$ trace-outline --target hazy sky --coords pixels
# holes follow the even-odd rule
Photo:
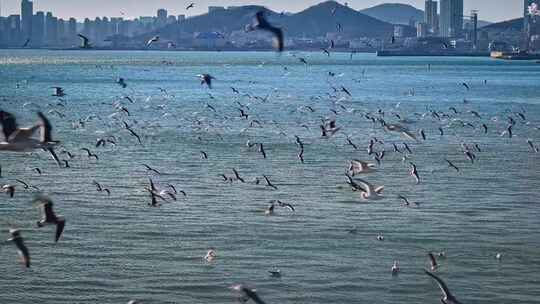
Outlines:
[[[155,15],[158,8],[166,8],[171,15],[186,14],[185,7],[192,2],[196,2],[196,9],[189,9],[188,15],[205,13],[209,5],[223,6],[253,4],[263,5],[277,11],[287,11],[296,12],[302,10],[311,5],[323,2],[323,0],[195,0],[191,1],[177,0],[34,0],[34,10],[52,11],[54,15],[64,18],[73,16],[78,19],[93,18],[97,16],[120,17],[130,18],[134,17]],[[480,20],[499,21],[520,17],[523,11],[523,0],[465,0],[465,12],[475,9],[479,10]],[[424,0],[349,0],[338,2],[343,3],[348,2],[351,7],[358,9],[370,7],[378,4],[392,2],[407,3],[423,10]],[[20,14],[20,0],[0,0],[1,6],[1,14],[5,16],[11,14]],[[121,12],[125,13],[122,17]]]

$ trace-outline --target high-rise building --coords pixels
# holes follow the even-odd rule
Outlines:
[[[427,26],[427,31],[429,35],[437,36],[439,27],[438,8],[438,2],[436,1],[430,0],[426,0],[425,3],[425,11],[424,22]]]
[[[58,24],[57,26],[58,21],[56,17],[55,18],[51,12],[47,12],[45,19],[46,37],[46,43],[51,46],[57,44],[58,40]]]
[[[61,18],[60,17],[57,21],[57,32],[58,42],[63,45],[64,43],[65,45],[66,37],[66,21]]]
[[[28,0],[22,0],[21,5],[21,29],[25,40],[32,37],[32,29],[33,9],[33,2],[32,2]]]
[[[20,15],[11,15],[7,17],[7,24],[5,24],[6,30],[6,36],[7,44],[11,46],[19,46],[20,44],[24,42],[21,38],[21,19]]]
[[[539,4],[540,0],[524,0],[524,16],[523,39],[523,43],[522,47],[527,50],[529,50],[538,48],[538,42],[532,42],[534,41],[538,41],[540,37],[540,16],[530,15],[528,10],[529,6],[534,3]]]
[[[167,23],[167,18],[168,14],[167,10],[163,9],[159,9],[157,12],[157,17],[156,24],[158,27],[162,27],[166,25]]]
[[[417,32],[417,36],[418,38],[422,38],[426,37],[428,33],[427,28],[428,30],[428,26],[426,23],[422,22],[418,22],[416,25]]]
[[[66,42],[69,44],[75,44],[78,39],[77,36],[77,22],[75,18],[70,18],[68,22],[67,33],[67,38]]]
[[[459,37],[462,35],[463,25],[463,0],[440,0],[440,20],[439,25],[440,36],[445,37]]]
[[[39,11],[33,16],[32,25],[32,36],[30,45],[34,47],[40,47],[44,45],[45,27],[45,16],[44,12],[40,11]]]
[[[538,0],[524,0],[524,15],[523,13],[524,19],[524,31],[527,31],[529,26],[530,20],[531,19],[529,15],[528,8],[532,3],[538,3]]]

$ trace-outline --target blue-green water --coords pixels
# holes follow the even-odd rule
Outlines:
[[[58,168],[46,153],[1,153],[2,184],[17,184],[15,199],[0,195],[0,228],[5,239],[9,225],[21,228],[32,257],[32,268],[23,270],[12,243],[0,246],[0,303],[125,303],[132,298],[148,303],[234,303],[237,299],[228,286],[242,281],[254,287],[266,303],[439,303],[440,290],[422,270],[429,267],[427,252],[447,252],[437,272],[463,303],[538,303],[540,278],[540,155],[527,147],[527,138],[540,145],[540,64],[496,61],[484,58],[378,58],[373,55],[332,54],[298,53],[310,63],[306,67],[290,54],[252,53],[78,52],[24,51],[0,51],[0,108],[16,114],[20,125],[32,125],[37,109],[46,112],[53,124],[56,138],[63,142],[57,152],[70,151],[75,157],[69,160],[71,168]],[[378,172],[363,177],[377,185],[385,185],[385,200],[365,202],[347,186],[344,174],[350,159],[372,160],[365,150],[372,135],[386,143],[375,148],[388,150]],[[36,194],[14,181],[20,178],[40,188],[55,201],[56,212],[68,219],[65,234],[58,244],[53,243],[53,227],[36,228],[39,212],[30,203]],[[388,123],[407,118],[410,130],[424,129],[428,140],[417,143],[407,141],[414,153],[404,163],[402,154],[392,152],[392,142],[400,145],[407,140],[384,130],[364,117],[367,112],[377,118],[380,108]],[[149,208],[148,179],[149,174],[161,190],[171,183],[188,194],[158,208]],[[330,139],[321,139],[319,125],[323,117],[335,117],[342,130]],[[296,213],[278,207],[274,216],[263,215],[269,201],[275,199],[294,204]],[[462,152],[461,143],[479,144],[478,161],[471,165]],[[195,75],[208,72],[216,77],[211,90],[201,85]],[[247,183],[225,183],[219,175],[233,176],[232,169],[236,167]],[[114,135],[118,145],[95,149],[96,139]],[[305,142],[305,164],[298,162],[295,134]],[[253,183],[254,179],[265,174],[278,186],[277,190]],[[409,174],[409,160],[417,164],[422,181],[418,186]],[[421,204],[419,208],[405,208],[397,198],[400,193]],[[247,140],[264,143],[267,158],[245,144]],[[511,115],[516,121],[512,138],[501,136]],[[142,147],[123,127],[124,120],[142,136]],[[51,86],[65,87],[63,102],[52,95]],[[209,248],[217,250],[218,258],[209,264],[203,258]],[[94,179],[111,190],[111,196],[95,191]],[[391,276],[392,261],[399,261],[401,274]],[[148,173],[142,164],[148,164],[163,173],[159,176]],[[450,115],[439,120],[428,113],[429,109]],[[90,148],[100,160],[88,159],[82,148]],[[266,271],[279,268],[283,277],[271,278]],[[461,168],[459,173],[447,167],[445,157]],[[122,76],[128,85],[124,90],[114,81]],[[331,88],[347,87],[352,97]],[[347,135],[360,148],[356,150],[346,142]],[[476,128],[460,126],[457,120],[472,123]],[[118,111],[116,105],[123,105],[131,115]],[[483,122],[490,128],[486,136],[481,128]],[[208,152],[208,160],[201,159],[200,150]],[[250,117],[240,118],[240,106]],[[455,114],[447,108],[454,106],[461,114]],[[446,133],[441,138],[437,127],[442,127]],[[358,233],[347,233],[355,225]],[[314,113],[301,106],[312,106]],[[131,96],[133,104],[122,96]],[[473,109],[481,118],[471,115]]]

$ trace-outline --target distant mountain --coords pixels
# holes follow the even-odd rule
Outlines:
[[[393,3],[383,4],[362,10],[360,12],[367,15],[385,22],[396,24],[409,24],[410,20],[414,20],[418,22],[424,21],[424,11],[417,8],[413,6],[405,4]],[[480,20],[479,19],[478,24],[479,28],[489,25],[491,22]]]
[[[491,31],[497,31],[501,32],[508,31],[522,31],[524,23],[523,18],[516,18],[518,19],[514,19],[506,21],[495,23],[482,27],[482,30]]]
[[[391,24],[366,15],[334,1],[327,1],[311,7],[303,11],[285,18],[284,22],[286,34],[293,36],[299,36],[318,37],[326,35],[329,32],[338,32],[337,27],[339,22],[343,34],[353,37],[379,37],[391,35],[394,26]]]
[[[244,29],[246,25],[252,23],[255,13],[262,10],[269,19],[275,19],[279,14],[260,6],[251,5],[249,6],[242,6],[224,10],[216,10],[210,13],[205,14],[189,18],[183,22],[181,27],[182,31],[190,33],[199,32],[219,32],[224,33]]]
[[[478,20],[478,28],[480,28],[493,24],[493,23],[488,21]]]
[[[141,40],[148,39],[154,35],[160,35],[161,38],[175,40],[178,36],[179,31],[190,34],[197,32],[213,32],[228,33],[245,29],[245,25],[252,24],[254,15],[258,11],[263,10],[270,22],[284,29],[285,37],[323,37],[330,32],[338,32],[338,22],[342,35],[350,37],[389,37],[393,31],[393,25],[389,23],[373,18],[334,1],[326,1],[295,14],[283,14],[272,11],[260,6],[242,6],[220,10],[189,18],[182,22],[180,26],[173,24],[152,33],[145,34]]]
[[[398,24],[408,24],[411,19],[418,21],[424,21],[424,11],[416,8],[410,5],[395,3],[389,3],[387,4],[382,4],[359,11],[364,14],[372,17],[389,23]]]

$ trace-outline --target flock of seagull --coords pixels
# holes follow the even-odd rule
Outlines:
[[[346,130],[346,125],[339,125],[339,115],[350,113],[373,123],[374,127],[379,128],[390,135],[403,138],[404,142],[400,144],[393,143],[391,147],[381,138],[370,138],[369,143],[365,150],[365,159],[352,159],[344,172],[345,181],[352,191],[363,201],[376,201],[385,199],[384,185],[375,185],[367,180],[369,175],[378,171],[387,154],[394,153],[402,157],[403,162],[410,165],[409,175],[413,184],[421,184],[423,180],[418,165],[408,160],[410,155],[414,154],[415,145],[419,145],[434,133],[429,130],[413,130],[408,125],[407,119],[396,113],[389,113],[380,108],[376,111],[364,112],[343,105],[340,101],[340,93],[346,97],[352,97],[351,91],[342,86],[333,87],[328,96],[336,107],[330,117],[322,116],[318,127],[321,140],[337,137]],[[53,139],[53,126],[44,112],[37,112],[37,123],[33,126],[25,128],[19,127],[15,115],[0,108],[0,152],[26,153],[33,151],[47,151],[59,167],[69,168],[68,159],[60,159],[56,151],[63,143]],[[461,117],[468,115],[479,120],[483,119],[482,114],[476,111],[463,112],[455,107],[451,107],[448,112],[429,109],[418,116],[438,121],[449,120],[463,128],[479,129],[486,135],[490,129],[489,122],[482,123],[480,127]],[[33,202],[42,209],[42,218],[36,222],[38,227],[49,225],[55,226],[54,243],[60,242],[67,220],[55,214],[52,200],[40,194]],[[440,302],[447,304],[456,304],[460,303],[444,282],[436,273],[438,267],[437,258],[446,258],[445,252],[435,253],[430,252],[426,254],[432,267],[424,273],[436,282],[442,294]],[[169,183],[165,189],[159,189],[150,177],[147,185],[144,190],[149,193],[149,206],[158,207],[164,202],[175,200],[177,195],[186,196],[186,192],[177,190],[175,186]],[[271,33],[277,41],[276,49],[280,52],[284,50],[283,30],[268,23],[262,11],[255,14],[255,23],[247,26],[246,30],[263,30]],[[10,226],[8,241],[14,244],[25,268],[31,267],[31,256],[20,229]],[[500,131],[500,136],[512,138],[514,127],[527,125],[526,111],[510,112],[502,123],[506,126]],[[244,284],[236,284],[230,288],[238,293],[240,300],[244,302],[251,300],[258,304],[265,304],[255,290]],[[249,107],[238,102],[238,118],[249,122],[250,128],[262,128],[265,122],[255,118]],[[476,162],[479,154],[483,150],[478,145],[462,142],[461,149],[464,159],[472,164]],[[272,216],[278,207],[293,213],[297,210],[292,204],[278,200],[271,200],[264,212],[266,216]],[[142,145],[144,138],[139,129],[122,120],[122,130]],[[246,183],[246,179],[233,167],[231,174],[221,174],[224,183]],[[297,160],[304,165],[305,143],[301,137],[294,135],[294,144],[298,147]],[[98,138],[95,144],[96,149],[110,145],[117,146],[117,136]],[[268,158],[264,143],[247,141],[246,146],[257,150],[263,158]],[[215,77],[209,74],[199,74],[200,83],[211,90]],[[262,179],[257,177],[254,182],[275,189],[279,187],[266,175],[262,175]],[[403,202],[403,206],[411,208],[420,208],[420,203],[411,201],[403,194],[397,197]],[[4,185],[0,190],[13,198],[18,186],[14,185]],[[217,259],[217,251],[212,247],[203,258],[209,262]],[[361,152],[361,147],[348,135],[344,141],[356,151]],[[54,87],[54,97],[61,98],[67,95],[63,87]],[[446,158],[444,161],[450,169],[459,172],[461,168],[453,161]],[[127,106],[115,104],[117,112],[130,116],[130,112]],[[532,153],[538,153],[539,149],[530,138],[525,141]],[[110,190],[94,180],[93,183],[97,191],[110,194]],[[82,148],[88,158],[98,160],[100,156],[87,148]],[[313,113],[317,110],[309,105],[298,107],[299,112]],[[391,269],[392,275],[400,275],[399,261],[395,261]],[[262,103],[268,102],[269,97],[263,97],[247,94],[252,99]],[[146,164],[141,164],[147,171],[159,175],[159,171]],[[83,41],[81,47],[89,48],[91,44],[85,36],[79,35]],[[123,88],[129,86],[124,78],[119,78],[116,83]],[[270,275],[274,277],[282,276],[280,270],[271,270]],[[442,126],[436,131],[441,138],[446,134]],[[208,152],[200,151],[200,159],[208,159]],[[21,180],[17,180],[26,190],[31,186]],[[206,104],[205,108],[209,111],[217,112],[212,105]],[[148,41],[148,46],[159,40],[157,36]],[[472,89],[467,83],[461,83],[466,90]],[[233,94],[240,94],[240,90],[232,87]],[[298,58],[301,63],[308,64],[306,58]],[[71,158],[71,153],[65,150],[61,152]],[[126,96],[128,102],[135,103],[130,97]],[[186,9],[193,8],[195,4],[191,3]],[[130,304],[141,303],[133,299]],[[47,114],[59,114],[52,110]],[[379,235],[378,239],[383,240],[385,236]],[[313,126],[303,125],[307,130]],[[323,51],[330,54],[328,48]],[[79,126],[85,122],[79,121]]]

